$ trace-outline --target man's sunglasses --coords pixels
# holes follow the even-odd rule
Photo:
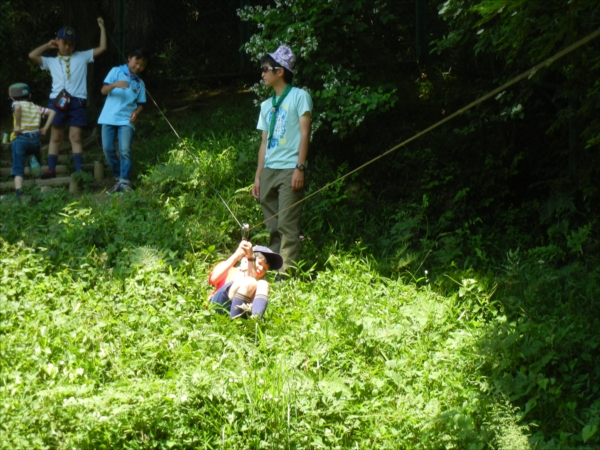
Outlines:
[[[266,72],[276,70],[282,68],[280,67],[275,67],[263,66],[261,69],[262,73],[268,73]]]

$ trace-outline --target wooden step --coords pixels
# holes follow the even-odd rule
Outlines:
[[[31,185],[33,184],[41,186],[50,186],[71,185],[71,177],[58,177],[56,178],[46,179],[24,180],[24,185]],[[10,181],[8,182],[0,182],[0,191],[14,190],[14,181]]]
[[[63,165],[56,165],[56,173],[59,174],[69,173],[71,170],[69,166]],[[10,168],[0,168],[0,176],[10,176],[11,170]],[[83,167],[85,169],[92,169],[94,166],[94,162],[89,164],[84,164]],[[24,174],[26,177],[31,175],[30,170],[27,166],[24,170]],[[41,166],[42,173],[48,170],[48,166]]]

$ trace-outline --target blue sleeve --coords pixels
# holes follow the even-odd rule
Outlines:
[[[144,82],[140,80],[140,83],[141,87],[137,97],[137,104],[141,105],[145,105],[146,103],[146,93],[145,86]]]
[[[118,81],[118,75],[120,71],[118,67],[113,67],[109,72],[103,82],[106,85],[108,85]]]

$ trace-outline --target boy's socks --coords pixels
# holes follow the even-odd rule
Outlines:
[[[268,302],[267,296],[263,294],[257,294],[252,304],[252,316],[258,316],[262,318],[265,312]]]
[[[48,169],[46,172],[42,173],[41,178],[44,179],[55,178],[56,176],[56,167],[58,159],[58,155],[48,155]]]
[[[234,297],[231,304],[230,315],[231,319],[234,319],[238,317],[242,316],[246,314],[246,310],[245,305],[252,300],[248,297],[238,292]]]
[[[54,172],[55,172],[58,159],[58,155],[48,155],[48,170]]]
[[[16,192],[16,197],[19,198],[23,195],[23,190],[21,189],[17,189]]]
[[[75,172],[81,172],[83,164],[83,154],[81,153],[74,153],[73,155],[73,159],[75,167]]]

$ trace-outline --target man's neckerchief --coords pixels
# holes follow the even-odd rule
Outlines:
[[[268,138],[268,143],[273,136],[276,120],[277,112],[283,101],[288,94],[292,90],[292,85],[288,84],[282,93],[278,100],[276,100],[276,95],[274,92],[272,99],[272,113],[271,117]]]

